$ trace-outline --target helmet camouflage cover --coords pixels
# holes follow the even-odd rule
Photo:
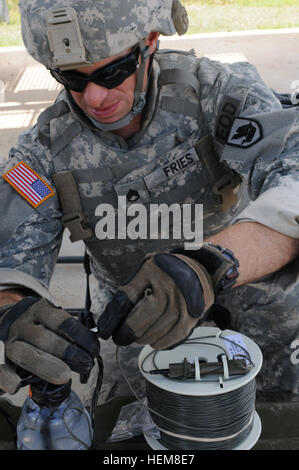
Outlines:
[[[58,67],[63,70],[74,68],[80,66],[89,65],[111,56],[118,55],[146,38],[150,32],[158,32],[164,35],[184,34],[188,26],[188,20],[186,11],[179,0],[20,0],[19,4],[21,13],[23,41],[28,52],[39,62],[49,68]]]

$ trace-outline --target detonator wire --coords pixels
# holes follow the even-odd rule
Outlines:
[[[193,396],[181,395],[161,389],[146,380],[146,392],[148,404],[144,403],[143,398],[137,395],[124,372],[119,360],[119,346],[116,350],[116,362],[123,377],[135,397],[149,412],[161,435],[161,442],[166,448],[187,449],[199,450],[212,448],[217,450],[224,449],[231,449],[240,443],[250,432],[255,410],[255,383],[254,379],[244,386],[231,392],[227,392],[221,395],[211,396]],[[202,341],[200,340],[217,337],[214,334],[204,337],[192,338],[185,341],[183,345],[194,344],[204,344],[215,347],[220,348],[227,358],[227,351],[221,345]],[[247,349],[230,339],[224,338],[228,341],[244,351],[244,355],[238,353],[234,357],[244,357],[253,368],[254,364]],[[155,360],[160,351],[153,350],[142,360],[141,369],[144,373],[150,373],[144,369],[144,362],[153,354],[152,360],[155,368],[159,370]],[[175,424],[177,433],[172,431]],[[200,379],[205,382],[209,379]]]
[[[223,354],[228,358],[225,348],[218,344],[211,343],[207,342],[203,342],[200,340],[205,339],[214,338],[216,337],[212,335],[208,335],[210,336],[195,337],[191,339],[188,339],[182,344],[187,345],[198,344],[203,345],[207,345],[211,346],[216,347],[222,350],[222,354]],[[238,357],[242,357],[246,359],[250,364],[253,368],[254,364],[248,351],[241,345],[232,340],[225,337],[225,341],[227,341],[236,346],[244,351],[244,355],[238,354],[234,354],[233,359]],[[146,371],[143,366],[146,360],[152,355],[153,355],[152,361],[157,371],[159,368],[156,363],[156,355],[162,352],[159,350],[152,350],[143,360],[141,366],[141,370],[145,373],[149,373],[149,371]],[[217,337],[223,338],[221,334]],[[206,382],[209,379],[205,379]],[[179,380],[178,378],[174,380]]]
[[[238,445],[250,433],[254,412],[254,402],[255,382],[251,381],[243,387],[232,392],[220,395],[202,397],[181,395],[163,390],[150,383],[147,383],[147,396],[150,409],[159,409],[161,413],[152,420],[160,431],[161,436],[160,440],[167,448],[200,450],[207,449],[230,449]],[[176,417],[178,423],[175,430],[169,424],[168,419],[161,418],[160,414],[169,418]]]

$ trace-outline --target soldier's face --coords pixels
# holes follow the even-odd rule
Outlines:
[[[115,88],[109,89],[90,81],[84,90],[81,92],[70,91],[73,98],[76,103],[85,113],[101,123],[112,123],[119,120],[129,113],[133,106],[137,72],[136,72]],[[131,50],[127,50],[122,54],[104,59],[96,63],[89,67],[79,68],[75,70],[86,75],[90,75],[101,68],[128,54]],[[150,55],[156,49],[159,33],[151,33],[145,42],[145,45],[149,46]],[[148,59],[144,80],[144,88],[146,87],[147,79]]]
[[[136,81],[136,73],[127,79],[120,85],[112,89],[108,89],[93,82],[89,82],[85,89],[81,92],[70,91],[73,98],[77,105],[88,115],[100,122],[105,123],[112,123],[124,117],[132,108],[134,97],[134,92]],[[89,67],[79,68],[75,70],[86,75],[90,75],[101,68],[111,63],[117,59],[128,54],[129,50],[120,55],[111,57],[98,62]]]

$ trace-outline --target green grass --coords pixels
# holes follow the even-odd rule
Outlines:
[[[10,24],[19,24],[20,22],[19,16],[18,1],[20,0],[6,0],[7,5],[9,10],[10,22]]]
[[[3,23],[0,22],[0,46],[18,46],[23,45],[23,43],[21,35],[21,31],[20,18],[18,6],[18,0],[7,0],[7,3],[9,11],[9,24]]]
[[[21,30],[20,25],[16,24],[7,25],[2,23],[0,23],[0,47],[15,46],[19,46],[23,45],[23,43],[21,35]]]
[[[263,0],[259,1],[255,0],[234,0],[195,1],[184,0],[184,2],[189,14],[189,25],[188,34],[225,31],[227,32],[232,31],[268,29],[275,29],[299,27],[299,1],[289,0],[271,0]]]
[[[191,6],[197,6],[205,4],[206,5],[214,5],[212,6],[223,5],[243,6],[252,7],[266,7],[270,8],[275,7],[280,7],[284,8],[286,6],[298,6],[299,4],[298,0],[181,0],[184,5],[188,7]]]
[[[273,29],[299,27],[299,0],[182,0],[188,11],[190,24],[188,34],[192,34],[225,31],[234,31],[258,29]],[[20,20],[18,8],[18,0],[7,0],[10,14],[10,24],[0,23],[0,46],[14,46],[23,45],[21,34]]]

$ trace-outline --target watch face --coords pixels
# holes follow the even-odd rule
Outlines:
[[[214,283],[215,293],[216,295],[222,291],[232,287],[236,282],[239,275],[239,262],[230,249],[223,247],[219,245],[215,245],[211,243],[205,243],[199,252],[204,249],[206,251],[201,261],[204,266],[210,274]],[[221,278],[216,279],[216,273],[220,271],[224,272]],[[221,264],[227,265],[227,269],[225,271],[225,266],[221,266]]]
[[[218,246],[217,248],[220,249],[222,255],[223,255],[231,262],[229,267],[225,273],[218,286],[218,292],[221,292],[223,290],[230,288],[236,283],[237,279],[239,276],[239,262],[234,256],[233,252],[229,249]]]

